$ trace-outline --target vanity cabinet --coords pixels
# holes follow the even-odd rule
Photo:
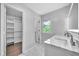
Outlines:
[[[44,49],[45,56],[79,56],[79,53],[67,50],[63,48],[58,47],[53,45],[47,44],[45,42]]]

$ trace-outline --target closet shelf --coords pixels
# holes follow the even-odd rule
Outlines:
[[[10,39],[11,38],[13,39],[14,37],[6,37]]]
[[[6,28],[9,29],[13,29],[15,28],[9,27]]]
[[[11,33],[18,32],[23,32],[21,31],[7,31],[7,33]]]
[[[13,38],[23,38],[21,37],[17,37],[19,36],[15,37]]]
[[[9,22],[6,23],[9,24],[13,24],[15,23]]]
[[[14,32],[7,32],[7,34],[14,34]]]
[[[5,32],[9,32],[13,33],[15,31],[7,31]]]
[[[14,21],[9,21],[11,20],[7,21],[7,23],[14,23]]]
[[[13,23],[14,25],[14,21],[9,21],[6,22],[9,23]],[[16,22],[22,24],[22,21],[15,21]]]
[[[8,39],[7,42],[7,44],[10,43],[14,42],[14,39]]]
[[[16,32],[23,32],[21,31],[13,31]]]
[[[19,38],[23,38],[21,36],[17,36],[16,38],[15,36],[9,37],[9,36],[5,38],[10,39]]]
[[[7,21],[7,24],[13,24],[15,23],[11,21]]]
[[[22,21],[16,21],[14,22],[21,23],[22,25]]]

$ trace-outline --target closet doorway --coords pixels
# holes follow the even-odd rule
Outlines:
[[[22,32],[23,33],[22,29],[23,31],[22,20],[22,12],[10,6],[6,6],[6,55],[9,56],[17,56],[21,54],[22,52],[22,43],[23,37],[22,34],[23,36]]]

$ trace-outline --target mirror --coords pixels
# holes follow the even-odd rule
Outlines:
[[[68,27],[68,30],[78,30],[78,3],[72,3],[70,7],[69,12],[67,18],[67,24],[68,22],[67,26],[68,25],[67,29]]]

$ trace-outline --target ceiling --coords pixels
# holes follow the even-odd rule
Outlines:
[[[69,3],[25,3],[27,4],[23,4],[25,5],[32,10],[37,13],[41,15],[44,15],[45,14],[53,11],[63,7],[69,5]]]

